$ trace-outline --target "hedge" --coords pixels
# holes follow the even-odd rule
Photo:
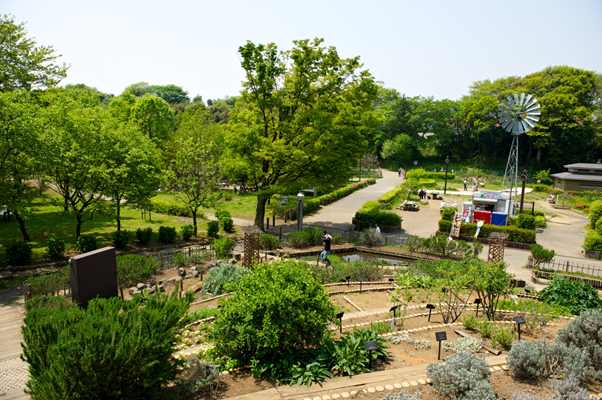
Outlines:
[[[596,233],[589,233],[586,237],[584,243],[583,248],[587,250],[598,251],[602,251],[602,236]]]
[[[170,215],[186,217],[192,217],[191,213],[189,209],[186,205],[178,203],[174,203],[161,200],[150,199],[150,206],[149,210],[155,212]]]
[[[429,172],[421,168],[416,169],[412,170],[406,172],[406,179],[410,180],[411,179],[417,180],[424,179],[430,179],[441,180],[445,179],[446,173],[444,172]],[[455,173],[447,172],[447,180],[455,179]]]
[[[536,240],[536,231],[532,230],[522,229],[515,226],[500,226],[485,224],[480,230],[479,237],[485,238],[494,232],[509,233],[508,241],[512,242],[534,244]],[[473,237],[476,231],[477,223],[462,223],[460,231],[460,235],[463,235]],[[451,221],[441,220],[438,222],[439,226],[439,232],[445,233],[451,231],[452,223]]]
[[[360,208],[355,215],[355,219],[359,221],[368,223],[384,225],[395,226],[399,227],[402,220],[400,216],[396,214],[378,210],[362,211]]]

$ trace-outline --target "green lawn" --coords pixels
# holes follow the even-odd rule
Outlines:
[[[58,196],[52,192],[48,191],[41,196],[35,198],[29,205],[29,212],[24,216],[26,227],[32,241],[34,258],[44,258],[48,239],[54,237],[63,237],[69,250],[75,248],[75,237],[76,221],[73,215],[64,213],[61,206],[57,203]],[[139,228],[151,227],[156,235],[160,226],[174,226],[179,232],[182,226],[192,222],[191,218],[178,217],[155,213],[151,215],[152,221],[142,220],[140,211],[129,207],[123,207],[122,212],[122,229],[134,232]],[[101,246],[110,245],[109,237],[110,233],[116,230],[116,222],[114,216],[99,214],[97,211],[91,221],[84,222],[82,226],[82,234],[95,234]],[[15,219],[11,218],[10,222],[0,222],[0,244],[3,245],[9,241],[22,239],[19,227]],[[207,220],[199,220],[199,230],[206,231]],[[0,252],[0,260],[4,260],[4,248]]]
[[[238,193],[233,196],[233,191],[229,189],[224,189],[230,191],[232,194],[232,200],[220,200],[217,205],[222,209],[230,212],[232,217],[237,218],[250,220],[254,220],[257,201],[257,196],[253,193]],[[152,199],[184,204],[174,193],[160,193]],[[214,207],[202,210],[209,213],[213,213],[215,211]]]

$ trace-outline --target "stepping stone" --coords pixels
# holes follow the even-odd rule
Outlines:
[[[489,370],[492,374],[495,370],[491,367],[490,366]]]
[[[350,397],[350,393],[348,392],[343,392],[342,394],[341,392],[341,397],[344,398],[348,398]]]
[[[416,381],[411,381],[409,382],[411,386],[418,386],[418,382]]]
[[[322,398],[317,396],[312,398],[314,399],[312,400],[322,400]]]
[[[384,391],[384,388],[381,386],[376,386],[376,391],[380,392]]]
[[[396,383],[392,386],[394,386],[394,388],[398,389],[402,388],[402,385],[398,383]]]
[[[426,381],[427,384],[432,384],[432,380],[429,378],[427,378]]]
[[[393,390],[394,388],[394,386],[390,385],[385,385],[385,389],[389,390]]]
[[[502,368],[498,366],[494,366],[493,369],[496,371],[501,371],[502,369]]]
[[[303,400],[313,400],[310,398],[306,398]]]
[[[370,388],[367,388],[367,391],[370,393],[375,393],[376,391],[376,389],[372,387],[368,387]]]
[[[323,395],[322,398],[322,400],[331,400],[331,396],[329,395]]]
[[[407,388],[411,386],[409,382],[402,382],[402,386],[405,388]]]
[[[356,392],[358,391],[350,391],[350,395],[352,396],[358,393]]]
[[[339,399],[342,397],[338,394],[334,394],[330,397],[333,399]]]
[[[507,371],[509,371],[509,367],[506,365],[502,365],[502,370]]]
[[[419,379],[417,382],[421,385],[426,385],[427,382],[423,379]]]

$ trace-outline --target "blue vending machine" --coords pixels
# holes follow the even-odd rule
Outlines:
[[[492,212],[491,217],[491,225],[502,226],[506,226],[507,224],[508,219],[508,215],[504,213],[496,212]]]

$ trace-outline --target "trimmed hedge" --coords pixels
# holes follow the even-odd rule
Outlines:
[[[155,212],[170,215],[186,217],[192,217],[191,213],[187,206],[183,204],[151,199],[150,202],[150,206],[149,210]]]
[[[444,172],[429,172],[421,168],[416,169],[412,170],[406,172],[406,179],[410,180],[411,179],[417,180],[424,179],[430,179],[441,180],[445,179],[446,173]],[[447,172],[447,180],[455,179],[455,173]]]
[[[532,230],[522,229],[515,226],[500,226],[484,224],[479,235],[481,237],[488,237],[493,232],[509,233],[508,241],[512,242],[532,244],[536,242],[536,231]],[[477,223],[463,223],[460,230],[460,235],[463,235],[473,237],[476,231]],[[439,232],[451,232],[452,221],[440,220],[439,223]]]
[[[583,247],[587,250],[598,251],[602,251],[602,236],[596,233],[591,233],[586,236]]]
[[[376,210],[364,211],[360,209],[355,213],[355,219],[359,221],[368,223],[395,226],[399,227],[402,220],[400,216],[394,213]]]

